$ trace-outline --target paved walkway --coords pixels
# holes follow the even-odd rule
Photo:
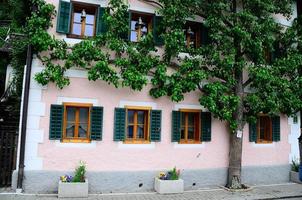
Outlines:
[[[240,192],[230,192],[222,188],[218,189],[190,191],[185,192],[184,194],[170,195],[161,195],[154,193],[132,194],[90,194],[87,200],[223,200],[257,200],[269,200],[279,199],[302,200],[302,184],[288,183],[286,184],[270,185],[254,186],[250,191]],[[56,195],[52,194],[45,195],[41,194],[40,195],[28,194],[16,194],[3,191],[0,194],[0,200],[54,200],[58,199]]]

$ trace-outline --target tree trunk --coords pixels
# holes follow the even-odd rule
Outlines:
[[[233,115],[233,119],[236,121],[237,127],[230,135],[230,142],[229,163],[228,173],[227,186],[229,188],[236,189],[240,189],[242,188],[241,179],[241,174],[242,152],[242,147],[243,125],[244,125],[243,118],[244,111],[243,102],[243,75],[242,70],[235,70],[237,71],[235,75],[237,82],[237,84],[235,90],[236,95],[240,98],[240,100],[236,111]]]
[[[230,134],[230,142],[229,163],[227,183],[227,187],[233,189],[242,189],[241,178],[241,174],[242,152],[242,141],[244,121],[243,119],[244,111],[243,98],[244,94],[243,85],[243,68],[240,64],[241,47],[240,45],[241,41],[236,37],[234,37],[234,46],[236,49],[235,64],[234,69],[235,69],[234,73],[234,77],[237,83],[234,89],[235,95],[239,97],[239,102],[236,110],[233,114],[233,121],[235,121],[237,126],[235,130]],[[237,14],[237,0],[232,0],[233,8],[233,12]],[[238,21],[235,19],[234,24]]]

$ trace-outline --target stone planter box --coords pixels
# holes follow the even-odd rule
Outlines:
[[[85,182],[80,182],[76,183],[72,182],[65,182],[59,181],[58,190],[58,197],[61,198],[67,197],[72,198],[88,197],[88,181],[86,178]]]
[[[302,183],[299,179],[299,172],[291,171],[290,174],[290,181],[293,182],[302,184]]]
[[[183,193],[184,191],[184,181],[182,179],[176,180],[160,180],[159,178],[155,178],[155,182],[154,185],[155,191],[159,193],[160,194],[166,194]]]

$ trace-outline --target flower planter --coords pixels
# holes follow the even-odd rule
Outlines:
[[[166,194],[183,193],[184,191],[184,181],[182,179],[174,180],[162,180],[158,178],[155,178],[155,182],[154,185],[155,191],[159,193],[160,194]]]
[[[293,182],[302,184],[302,183],[299,179],[299,172],[291,171],[290,174],[290,181]]]
[[[88,181],[89,180],[85,179],[85,182],[65,182],[59,181],[58,192],[58,197],[60,198],[64,197],[75,198],[84,197],[88,197]]]

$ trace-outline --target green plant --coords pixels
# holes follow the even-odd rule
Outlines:
[[[293,159],[292,162],[291,166],[291,170],[295,172],[299,172],[299,163],[297,159]]]
[[[74,178],[73,176],[72,182],[85,182],[86,165],[83,161],[80,161],[80,163],[78,167],[76,168]]]
[[[166,173],[162,172],[160,172],[159,177],[159,179],[164,180],[178,180],[180,175],[180,170],[177,170],[175,166],[174,168]]]
[[[179,174],[180,171],[175,169],[177,168],[175,167],[169,172],[171,175],[170,180],[178,180],[179,178],[180,172]]]

